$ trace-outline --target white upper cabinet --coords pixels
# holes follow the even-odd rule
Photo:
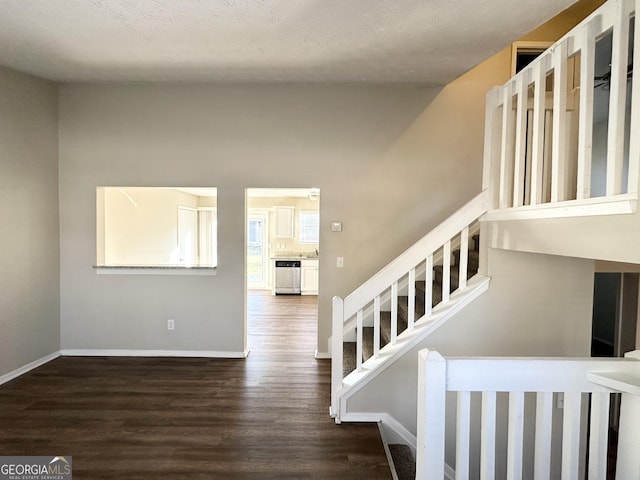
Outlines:
[[[275,232],[275,238],[294,238],[294,207],[286,206],[274,206]]]

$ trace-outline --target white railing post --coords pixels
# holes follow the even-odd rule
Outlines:
[[[639,186],[640,180],[640,136],[636,134],[632,134],[630,139],[628,177],[628,193],[636,193],[640,190]],[[640,128],[640,69],[636,67],[632,75],[631,119],[630,132],[638,132]],[[633,64],[637,66],[640,65],[640,33],[637,26],[640,22],[640,0],[635,0],[635,11],[636,13],[635,24]]]
[[[525,186],[526,145],[527,139],[527,108],[528,92],[529,70],[525,70],[517,77],[516,84],[517,103],[516,112],[516,127],[513,182],[513,206],[518,207],[523,206],[524,202]]]
[[[334,296],[332,300],[332,335],[331,339],[332,351],[331,378],[331,415],[335,417],[336,423],[340,423],[340,417],[338,397],[338,393],[342,386],[343,354],[343,336],[344,314],[344,302],[342,298],[338,296]]]
[[[610,196],[622,193],[622,182],[624,155],[625,117],[628,52],[629,26],[629,13],[626,8],[627,2],[623,0],[618,0],[614,19],[610,85],[610,95],[607,146],[606,194]]]
[[[503,106],[502,117],[502,128],[501,143],[500,164],[498,206],[500,208],[508,208],[512,206],[510,202],[511,199],[509,195],[511,186],[513,181],[513,136],[515,125],[514,125],[512,109],[512,82],[508,82],[502,89],[502,102]]]
[[[618,449],[616,469],[616,478],[621,480],[626,479],[636,479],[640,478],[640,456],[638,453],[638,445],[640,445],[640,430],[638,427],[640,424],[640,394],[638,394],[637,380],[636,379],[635,393],[623,393],[621,401],[618,441]],[[625,353],[625,358],[631,360],[640,360],[640,351],[636,351]],[[636,369],[636,375],[640,374]]]
[[[566,190],[566,138],[567,124],[566,120],[567,88],[567,54],[568,50],[567,41],[565,40],[558,43],[552,53],[552,62],[554,74],[553,93],[553,120],[551,180],[551,202],[557,202],[565,200]]]
[[[444,479],[445,467],[445,441],[446,379],[446,361],[439,353],[426,350],[419,351],[418,398],[417,427],[416,480]]]
[[[581,48],[580,67],[580,96],[578,142],[577,186],[576,199],[582,199],[589,198],[591,194],[591,174],[592,152],[594,85],[595,57],[595,30],[597,26],[597,21],[593,20],[582,29],[580,37]]]
[[[496,392],[482,392],[482,399],[481,426],[481,439],[480,480],[495,480],[496,439],[496,414],[497,410],[496,399]]]
[[[628,393],[622,393],[620,412],[619,435],[616,474],[616,479],[636,479],[640,478],[640,456],[638,452],[638,445],[640,445],[640,431],[638,427],[640,424],[640,395]]]
[[[542,203],[543,193],[543,171],[544,161],[545,127],[546,91],[546,60],[549,55],[544,55],[533,67],[534,94],[533,117],[533,124],[531,168],[531,186],[530,203],[534,205]]]
[[[500,170],[501,118],[498,114],[499,97],[500,87],[493,87],[486,95],[484,140],[483,169],[483,180],[482,185],[483,191],[489,191],[488,206],[489,209],[493,209],[498,208],[498,186],[500,183]]]

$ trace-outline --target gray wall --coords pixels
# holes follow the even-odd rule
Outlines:
[[[347,294],[480,190],[483,134],[484,93],[495,77],[485,74],[467,76],[442,90],[416,87],[220,86],[189,85],[139,86],[69,85],[60,87],[60,159],[62,286],[62,348],[115,348],[238,351],[243,350],[244,302],[244,241],[245,189],[249,187],[288,187],[313,186],[321,188],[321,240],[318,350],[326,353],[330,334],[331,296]],[[219,267],[217,277],[97,277],[91,268],[95,261],[95,187],[99,185],[180,186],[213,186],[218,188],[219,242]],[[330,233],[330,221],[343,221],[343,233]],[[165,319],[176,318],[176,331],[168,335]],[[335,257],[344,256],[346,268],[336,269]],[[463,124],[461,118],[477,119]]]
[[[225,86],[185,85],[65,85],[60,88],[60,171],[62,348],[67,349],[146,349],[242,351],[244,347],[244,228],[246,187],[319,187],[321,191],[321,249],[318,349],[326,353],[330,331],[330,304],[332,295],[345,295],[480,189],[482,132],[481,120],[473,126],[473,135],[458,128],[461,109],[483,118],[483,83],[462,95],[415,87]],[[219,265],[216,277],[128,276],[97,276],[91,266],[95,264],[95,187],[99,185],[177,186],[213,186],[218,188]],[[426,113],[453,104],[457,107],[448,117]],[[344,222],[343,233],[330,233],[329,223],[335,219]],[[166,318],[176,319],[176,332],[166,332]],[[345,257],[345,269],[335,269],[335,256]],[[471,108],[464,101],[473,96],[477,99]],[[425,192],[440,199],[434,203]]]
[[[59,350],[60,337],[59,324],[59,265],[57,90],[56,84],[0,67],[0,223],[2,227],[0,238],[0,329],[0,376],[55,352]]]

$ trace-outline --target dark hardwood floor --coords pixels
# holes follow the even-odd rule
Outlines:
[[[328,416],[330,397],[330,361],[314,359],[317,306],[315,297],[274,296],[250,291],[248,305],[248,323],[250,356],[246,359],[61,357],[0,387],[0,455],[72,455],[74,479],[305,479],[390,479],[391,475],[377,428],[374,424],[335,424]]]

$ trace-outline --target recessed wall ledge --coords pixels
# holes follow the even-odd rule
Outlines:
[[[533,219],[559,218],[625,214],[636,214],[638,198],[637,194],[621,194],[616,196],[591,198],[580,200],[573,200],[535,205],[492,210],[488,211],[480,220],[487,221],[526,220]]]
[[[184,266],[142,265],[94,265],[93,268],[98,275],[194,275],[215,276],[217,271],[217,267],[212,267],[194,266],[188,267]]]

